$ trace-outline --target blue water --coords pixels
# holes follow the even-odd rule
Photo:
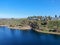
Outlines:
[[[60,36],[58,35],[46,34],[36,32],[32,30],[26,31],[19,30],[11,29],[10,29],[6,27],[0,27],[0,45],[60,45]]]

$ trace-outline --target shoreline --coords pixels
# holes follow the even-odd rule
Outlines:
[[[60,35],[60,33],[56,32],[48,32],[37,30],[34,31],[41,33],[52,34]]]
[[[25,26],[18,28],[20,27],[11,27],[7,25],[0,25],[0,26],[4,27],[2,26],[6,26],[8,28],[13,29],[24,30],[30,30],[32,28],[29,26]],[[34,31],[41,33],[52,34],[60,35],[60,33],[56,32],[47,32],[35,29]]]
[[[28,28],[26,27],[27,28],[21,27],[22,28],[17,27],[8,27],[8,28],[13,29],[24,30],[28,30],[32,28]]]
[[[21,27],[15,26],[16,27],[11,27],[7,25],[0,25],[0,27],[6,26],[8,28],[13,29],[24,30],[30,30],[32,28],[29,26],[25,26]]]
[[[7,26],[8,28],[8,25],[0,25],[0,26],[4,27],[2,26]]]

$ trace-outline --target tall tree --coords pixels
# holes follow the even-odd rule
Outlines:
[[[57,15],[55,15],[55,18],[57,18]]]

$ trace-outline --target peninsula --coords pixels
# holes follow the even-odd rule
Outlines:
[[[11,29],[16,29],[23,30],[27,30],[31,29],[35,31],[44,33],[55,34],[60,34],[60,16],[55,15],[55,17],[47,16],[31,16],[26,18],[22,18],[18,19],[17,17],[17,19],[13,18],[8,18],[10,19],[4,18],[5,19],[0,19],[0,26],[6,26]]]

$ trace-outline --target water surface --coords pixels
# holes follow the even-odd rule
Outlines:
[[[45,34],[36,32],[32,30],[26,31],[20,30],[10,29],[6,27],[0,27],[0,45],[60,45],[60,36],[58,35]]]

